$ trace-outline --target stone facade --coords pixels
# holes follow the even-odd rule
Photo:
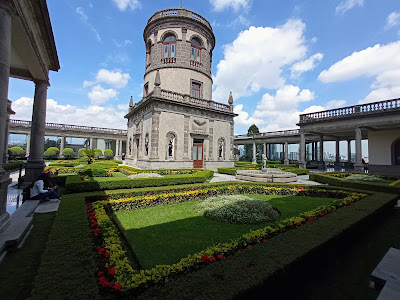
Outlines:
[[[144,88],[143,99],[134,105],[131,98],[129,113],[125,116],[128,120],[128,143],[126,159],[128,164],[141,168],[205,168],[215,170],[220,167],[232,167],[234,162],[233,151],[233,128],[234,124],[233,101],[231,94],[227,105],[210,100],[212,93],[211,65],[212,51],[215,45],[215,38],[210,25],[207,20],[195,13],[185,9],[170,9],[155,13],[150,19],[144,31],[144,39],[146,46],[146,68],[144,78]],[[172,38],[173,49],[166,41],[168,37]],[[193,48],[197,51],[194,60],[192,54]],[[165,55],[165,49],[169,50],[169,55]],[[197,88],[194,92],[194,84]]]

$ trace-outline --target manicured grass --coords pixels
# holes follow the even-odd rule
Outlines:
[[[25,299],[29,298],[33,285],[33,281],[37,273],[41,260],[41,256],[45,248],[48,238],[56,213],[39,214],[34,214],[34,226],[28,237],[22,247],[13,253],[8,253],[4,260],[0,265],[0,299]]]
[[[252,230],[265,227],[267,223],[254,225],[236,225],[215,222],[196,215],[193,208],[200,201],[193,201],[173,205],[152,207],[140,210],[115,212],[115,216],[141,265],[145,269],[153,267],[158,264],[173,264],[190,254],[193,254],[218,243],[226,242]],[[321,205],[329,203],[335,199],[328,198],[264,195],[247,195],[254,198],[267,201],[280,210],[282,214],[281,218],[292,217]]]
[[[128,176],[122,173],[118,172],[113,172],[112,175],[112,177],[121,178],[128,178]]]

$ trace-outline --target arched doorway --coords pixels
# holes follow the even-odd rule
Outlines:
[[[400,139],[396,140],[398,141],[395,141],[392,150],[393,148],[393,161],[394,165],[400,165]]]

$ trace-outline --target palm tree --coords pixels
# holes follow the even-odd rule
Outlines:
[[[94,149],[86,149],[85,148],[84,153],[88,160],[88,164],[91,164],[93,162],[95,155],[96,154]]]

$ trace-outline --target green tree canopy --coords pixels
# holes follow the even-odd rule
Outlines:
[[[112,159],[114,155],[112,150],[110,149],[106,149],[104,152],[104,157],[105,155],[106,159]]]
[[[73,149],[71,148],[65,148],[62,153],[63,157],[66,158],[70,158],[74,157],[75,154]]]
[[[103,153],[101,149],[94,149],[95,153],[95,157],[96,159],[103,155]]]
[[[25,154],[26,154],[24,149],[22,147],[18,146],[14,146],[14,147],[9,148],[9,155],[11,159],[19,159],[24,158]]]
[[[84,157],[85,156],[85,152],[86,148],[80,148],[78,151],[78,156],[80,157]]]
[[[254,124],[250,126],[248,130],[248,134],[250,135],[254,134],[259,133],[259,128]]]

